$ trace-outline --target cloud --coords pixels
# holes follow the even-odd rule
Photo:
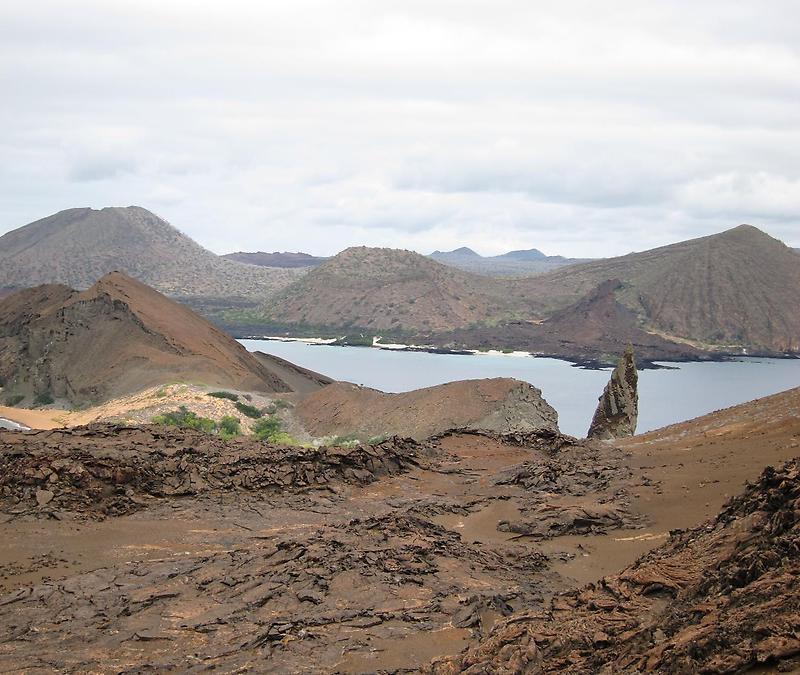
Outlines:
[[[549,5],[516,1],[306,0],[280,4],[237,0],[227,3],[80,0],[67,6],[55,0],[0,6],[0,125],[0,233],[68,206],[139,203],[154,210],[213,250],[282,248],[328,254],[352,244],[391,245],[427,251],[469,245],[485,254],[532,247],[567,255],[610,255],[719,231],[747,220],[799,247],[800,125],[800,8],[794,0],[746,1],[624,0],[610,4],[573,0]]]

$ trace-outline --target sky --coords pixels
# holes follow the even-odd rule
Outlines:
[[[800,246],[800,3],[795,0],[635,0],[542,2],[531,0],[335,0],[324,1],[81,0],[6,2],[0,8],[0,234],[66,208],[137,205],[147,207],[218,254],[238,250],[293,250],[328,256],[350,245],[390,246],[426,252],[469,246],[486,256],[524,247],[575,257],[609,256],[645,249],[750,223],[793,246]]]

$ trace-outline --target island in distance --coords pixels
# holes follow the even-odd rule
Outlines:
[[[800,326],[800,268],[796,252],[757,228],[745,225],[716,234],[621,257],[567,264],[549,272],[510,278],[468,272],[407,250],[353,247],[312,267],[273,267],[245,263],[212,254],[154,214],[140,208],[70,209],[0,236],[0,286],[9,289],[53,282],[84,290],[102,275],[118,269],[194,309],[236,336],[263,335],[355,337],[360,345],[375,339],[447,349],[509,349],[585,362],[612,364],[630,342],[641,360],[687,360],[746,354],[782,355],[798,353]],[[542,259],[536,250],[510,253],[498,258]],[[51,264],[68,256],[70,265]],[[102,230],[102,245],[92,244]]]

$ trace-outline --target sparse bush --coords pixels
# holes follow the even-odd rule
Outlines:
[[[223,416],[219,423],[219,434],[221,438],[229,439],[241,435],[241,428],[239,419],[232,416]]]
[[[49,405],[54,403],[53,396],[48,392],[35,395],[34,402],[35,405]]]
[[[374,436],[370,437],[367,441],[367,445],[377,445],[389,439],[389,435],[384,433],[385,434],[381,434]]]
[[[281,420],[272,416],[260,418],[254,425],[252,429],[255,436],[260,440],[272,441],[274,437],[281,433]]]
[[[5,399],[5,405],[9,407],[13,407],[20,403],[20,402],[24,400],[25,396],[20,394],[10,396]]]
[[[177,410],[157,416],[152,419],[152,423],[193,429],[208,433],[213,433],[217,428],[217,424],[212,419],[201,417],[190,411],[183,405]]]
[[[359,445],[361,441],[356,434],[348,434],[334,437],[330,443],[331,446],[338,447],[350,448]]]
[[[302,445],[295,438],[291,436],[287,433],[281,431],[274,434],[268,439],[269,442],[276,445],[297,446]]]
[[[235,393],[224,391],[215,391],[213,392],[209,392],[208,395],[209,396],[217,398],[230,400],[235,402],[239,400],[239,396]]]
[[[253,419],[259,419],[263,417],[264,413],[259,409],[254,406],[240,402],[241,401],[236,401],[234,405],[235,405],[236,409],[244,415]]]

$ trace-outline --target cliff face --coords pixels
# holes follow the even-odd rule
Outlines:
[[[113,273],[104,277],[88,290],[80,292],[58,285],[43,286],[19,292],[0,302],[0,380],[6,393],[28,396],[46,394],[73,404],[94,403],[168,381],[183,381],[255,391],[288,391],[290,387],[231,338],[183,306],[173,302],[150,288],[120,273]]]
[[[588,438],[603,439],[611,439],[634,435],[636,429],[638,414],[638,376],[633,349],[629,346],[621,358],[601,396],[587,435]]]

